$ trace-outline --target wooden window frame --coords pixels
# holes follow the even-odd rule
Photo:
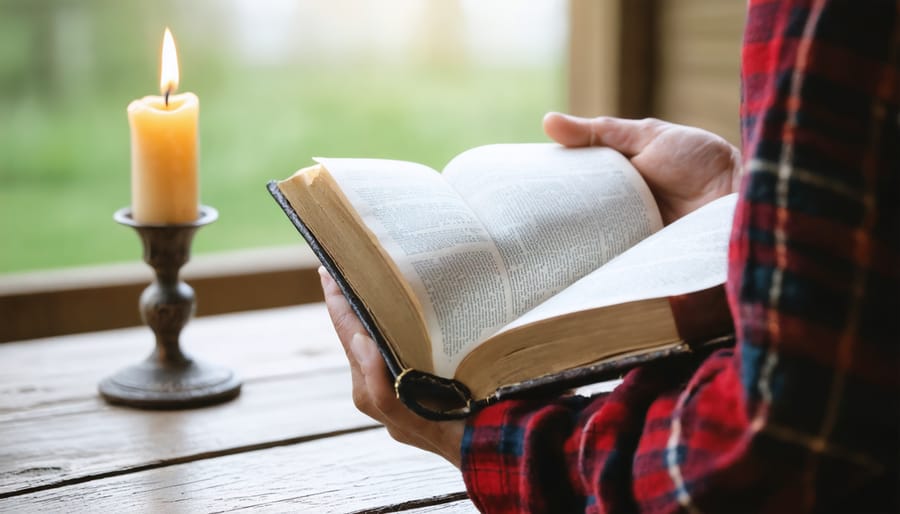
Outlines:
[[[628,118],[643,118],[653,114],[653,74],[656,52],[654,47],[656,0],[569,0],[570,35],[568,77],[569,109],[571,113],[582,116],[612,115]]]

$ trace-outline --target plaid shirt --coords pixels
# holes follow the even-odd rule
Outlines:
[[[729,251],[728,295],[736,325],[737,345],[692,362],[660,363],[631,371],[612,393],[600,397],[505,401],[482,410],[469,421],[463,443],[463,473],[473,503],[486,512],[709,512],[770,511],[900,512],[898,469],[900,462],[900,172],[900,65],[900,3],[896,0],[751,0],[744,40],[742,117],[744,175]]]

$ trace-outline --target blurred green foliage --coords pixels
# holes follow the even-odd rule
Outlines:
[[[157,93],[159,47],[164,26],[173,28],[181,65],[181,91],[194,91],[200,98],[201,202],[219,209],[219,221],[197,233],[195,253],[265,245],[298,244],[299,238],[265,191],[266,180],[285,177],[311,162],[311,156],[380,157],[419,161],[439,169],[454,155],[470,147],[487,143],[544,140],[539,121],[545,111],[564,107],[561,63],[526,66],[484,66],[465,59],[422,53],[401,59],[381,59],[366,47],[349,56],[307,55],[284,61],[258,63],[231,53],[228,2],[198,1],[119,2],[111,0],[0,0],[0,272],[134,260],[139,259],[140,246],[133,232],[112,222],[112,212],[130,202],[128,125],[124,107],[134,98]]]

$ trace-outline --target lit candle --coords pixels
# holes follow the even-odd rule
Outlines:
[[[197,139],[198,129],[199,99],[193,93],[173,94],[177,88],[179,79],[177,56],[170,30],[166,28],[164,36],[161,64],[160,85],[161,96],[148,96],[131,102],[127,109],[131,135],[131,162],[132,216],[136,222],[148,224],[171,224],[192,222],[197,219],[199,198],[197,169],[198,163]]]

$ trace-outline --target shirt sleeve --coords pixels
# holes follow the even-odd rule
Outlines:
[[[900,18],[896,1],[751,0],[744,37],[741,114],[745,171],[730,244],[728,290],[737,341],[734,350],[719,351],[698,363],[665,363],[635,370],[609,395],[593,399],[508,401],[486,408],[469,421],[463,443],[463,473],[470,496],[484,512],[757,511],[900,511],[897,488],[900,457],[900,246]]]
[[[691,377],[699,372],[695,358],[683,358],[676,362],[643,366],[627,374],[620,385],[610,394],[589,398],[574,396],[552,400],[504,401],[481,411],[468,423],[463,442],[463,473],[470,496],[482,512],[501,513],[544,512],[581,512],[593,508],[600,512],[634,512],[637,506],[632,485],[642,487],[653,497],[664,491],[658,487],[660,467],[654,457],[655,450],[635,459],[642,441],[665,437],[668,417],[680,391]],[[730,363],[730,351],[723,350],[705,360],[700,369],[710,369]],[[640,484],[634,479],[638,474],[642,477]]]

